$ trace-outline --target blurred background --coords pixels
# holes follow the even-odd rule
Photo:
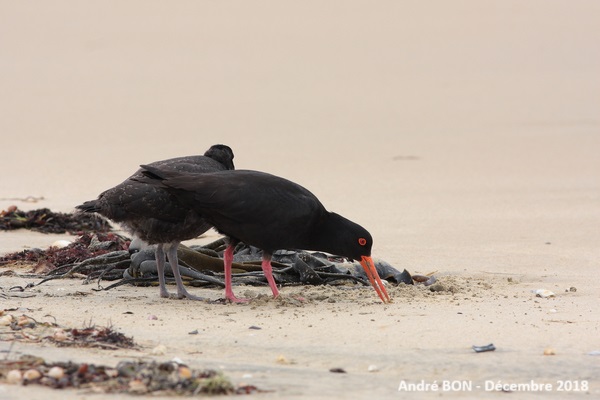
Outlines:
[[[374,234],[376,254],[400,264],[406,260],[434,267],[453,254],[452,270],[472,256],[483,262],[497,253],[522,255],[514,243],[542,245],[547,241],[572,240],[573,247],[598,229],[600,180],[600,2],[596,1],[320,1],[81,1],[20,2],[0,0],[0,131],[2,135],[0,209],[14,203],[23,209],[43,207],[66,212],[126,178],[142,163],[203,152],[214,143],[224,143],[234,148],[236,168],[264,170],[293,180],[312,190],[328,208],[359,222]],[[44,200],[34,204],[12,199],[44,196]]]

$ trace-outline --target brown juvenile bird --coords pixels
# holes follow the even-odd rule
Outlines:
[[[76,208],[84,212],[100,214],[120,224],[127,230],[149,244],[156,244],[156,257],[161,297],[169,297],[170,293],[166,290],[164,271],[166,253],[176,281],[178,298],[186,298],[196,300],[205,300],[189,293],[185,288],[178,268],[177,249],[181,241],[195,238],[210,229],[211,225],[202,216],[183,205],[165,189],[155,185],[149,185],[139,181],[143,176],[140,169],[137,172],[120,184],[101,193],[96,200],[87,201]],[[213,146],[201,156],[189,156],[170,159],[155,162],[149,165],[173,172],[200,173],[234,169],[233,160],[234,156],[230,147],[219,144]]]

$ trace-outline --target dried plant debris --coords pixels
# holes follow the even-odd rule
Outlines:
[[[59,326],[56,322],[40,322],[25,314],[17,316],[5,311],[0,311],[0,340],[7,341],[36,342],[51,343],[61,347],[69,346],[78,347],[91,347],[112,350],[130,348],[135,348],[134,339],[114,330],[112,326],[103,327],[90,324],[82,328],[68,328]]]
[[[63,329],[59,328],[54,331],[53,335],[45,338],[59,346],[92,347],[97,347],[107,349],[132,348],[135,346],[133,338],[125,336],[124,334],[113,330],[111,326],[103,327],[90,326],[85,328],[79,329],[75,328]]]
[[[99,216],[82,213],[67,213],[53,212],[46,208],[24,211],[19,210],[16,206],[11,206],[7,210],[0,211],[0,230],[10,230],[23,228],[45,233],[63,233],[67,232],[75,234],[88,231],[103,232],[111,231],[111,227],[107,220]]]
[[[0,265],[23,263],[33,264],[29,277],[45,278],[38,285],[52,279],[84,276],[86,284],[94,279],[115,280],[119,279],[122,281],[101,290],[107,290],[124,284],[151,285],[157,281],[157,269],[154,247],[149,247],[136,252],[129,249],[130,239],[111,233],[106,234],[98,233],[93,235],[86,233],[70,244],[61,248],[51,247],[46,250],[34,249],[8,254],[0,258]],[[273,256],[273,266],[278,284],[290,286],[299,285],[339,285],[356,284],[369,285],[364,269],[357,263],[348,262],[344,259],[322,253],[311,253],[303,251],[276,251]],[[180,272],[190,285],[223,287],[223,263],[222,256],[223,238],[217,241],[203,246],[188,247],[180,244],[178,253],[180,264]],[[262,254],[258,249],[242,244],[236,248],[234,263],[234,283],[261,286],[268,284],[260,267]],[[375,260],[375,264],[380,276],[388,282],[414,284],[410,274],[407,270],[401,272],[382,260]],[[16,274],[12,271],[4,273]]]
[[[281,286],[309,285],[338,285],[357,284],[369,285],[368,279],[361,265],[356,262],[349,262],[343,258],[318,252],[278,250],[272,255],[272,264],[276,281]],[[222,286],[222,281],[216,281],[215,276],[222,280],[223,270],[223,254],[226,244],[222,238],[214,242],[201,246],[179,246],[178,257],[180,264],[179,270],[183,278],[188,278],[191,285],[200,286],[213,285]],[[268,285],[261,267],[262,252],[257,248],[240,243],[234,251],[233,274],[234,283],[259,286]],[[154,248],[147,248],[131,254],[131,266],[123,271],[124,281],[107,288],[106,290],[121,284],[139,282],[139,278],[156,278],[157,270]],[[382,260],[375,259],[375,265],[381,278],[395,284],[399,283],[414,284],[407,270],[401,272]]]
[[[95,234],[85,233],[77,238],[75,241],[64,247],[50,247],[45,250],[34,248],[4,255],[0,259],[0,265],[4,265],[16,262],[23,262],[33,264],[32,274],[40,275],[50,273],[61,267],[83,262],[93,258],[114,252],[120,252],[122,259],[129,259],[129,255],[127,251],[130,241],[129,239],[113,233],[102,233],[100,232]]]
[[[236,388],[226,376],[214,370],[193,370],[184,364],[176,362],[167,362],[121,361],[115,368],[85,363],[79,364],[71,362],[49,363],[40,358],[31,356],[23,356],[20,360],[16,361],[5,360],[0,362],[0,381],[7,383],[24,385],[37,384],[57,389],[67,388],[88,389],[96,393],[117,393],[175,395],[212,395],[249,394],[259,391],[255,386],[241,386]]]
[[[128,283],[141,286],[152,285],[158,281],[154,247],[150,246],[139,250],[129,249],[130,240],[115,233],[104,233],[96,229],[95,233],[84,233],[73,242],[63,247],[50,247],[45,250],[35,248],[5,255],[0,258],[0,266],[11,264],[22,270],[24,264],[32,267],[28,275],[9,270],[2,273],[43,279],[36,286],[53,279],[84,277],[86,283],[98,279],[98,290],[108,290]],[[278,250],[274,253],[272,263],[277,284],[284,286],[315,285],[347,286],[356,284],[369,286],[368,279],[361,265],[338,256],[315,252]],[[227,245],[223,238],[203,246],[180,246],[178,250],[179,269],[187,284],[195,286],[223,287],[223,253]],[[234,284],[265,286],[267,282],[261,268],[262,252],[257,248],[240,243],[234,251],[233,276]],[[436,277],[431,274],[424,276],[413,276],[406,270],[401,271],[384,261],[375,259],[375,265],[380,277],[391,284],[422,284],[436,290]],[[52,213],[46,209],[32,211],[30,220],[51,222],[61,213]],[[22,220],[21,212],[13,206],[1,214],[3,223],[11,225],[14,218]],[[99,282],[103,279],[109,281],[120,280],[107,287],[101,287]],[[12,287],[10,294],[0,293],[2,297],[17,297]],[[73,214],[79,219],[90,216],[85,214]],[[174,280],[168,276],[167,281]]]

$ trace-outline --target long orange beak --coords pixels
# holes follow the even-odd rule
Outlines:
[[[391,300],[380,278],[376,269],[373,261],[371,257],[366,256],[362,256],[360,263],[364,269],[369,280],[371,284],[383,302],[383,303],[387,303],[391,301]]]

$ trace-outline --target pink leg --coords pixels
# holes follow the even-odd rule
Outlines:
[[[271,289],[273,294],[273,298],[278,298],[279,292],[272,274],[271,258],[271,254],[263,251],[263,259],[261,265],[263,271]]]
[[[243,302],[247,302],[250,300],[241,298],[236,298],[233,292],[232,287],[232,272],[233,252],[235,247],[235,243],[230,243],[226,249],[223,256],[224,261],[225,283],[225,294],[226,300],[236,303]]]

